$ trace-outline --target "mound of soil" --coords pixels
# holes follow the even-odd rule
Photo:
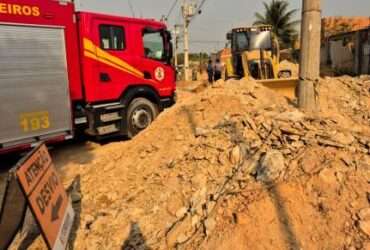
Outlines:
[[[344,77],[323,79],[318,90],[321,112],[314,114],[305,114],[296,109],[293,102],[251,81],[221,81],[212,86],[179,90],[179,103],[162,113],[152,126],[132,140],[101,145],[90,143],[54,153],[56,164],[61,170],[66,186],[72,186],[71,194],[78,215],[71,242],[74,249],[301,249],[365,249],[369,247],[370,227],[370,126],[369,114],[370,106],[370,81],[366,78],[353,78]],[[31,248],[37,249],[45,247],[39,239]]]

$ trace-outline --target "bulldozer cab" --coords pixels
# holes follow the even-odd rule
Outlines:
[[[227,37],[231,44],[232,56],[232,67],[233,75],[241,78],[244,77],[250,76],[256,79],[271,79],[276,78],[278,59],[279,61],[278,45],[273,38],[271,26],[254,26],[256,27],[237,28],[228,33]]]
[[[259,26],[255,27],[245,28],[240,28],[234,29],[228,35],[229,40],[231,40],[231,47],[234,52],[240,52],[256,50],[262,49],[267,50],[272,50],[273,45],[273,41],[272,34],[270,26]]]

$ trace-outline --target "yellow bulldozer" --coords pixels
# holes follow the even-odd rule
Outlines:
[[[288,69],[280,69],[280,53],[279,44],[276,38],[273,37],[272,26],[258,26],[237,28],[233,29],[227,34],[227,38],[231,46],[231,50],[225,50],[221,57],[221,60],[225,66],[225,70],[224,75],[226,79],[233,78],[252,78],[267,87],[273,89],[287,97],[294,99],[295,97],[295,90],[298,84],[298,79],[292,77],[292,72]]]

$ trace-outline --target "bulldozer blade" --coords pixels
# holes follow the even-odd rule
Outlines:
[[[296,89],[298,85],[300,79],[296,78],[288,78],[284,79],[275,79],[257,80],[257,84],[258,82],[266,87],[271,89],[281,94],[286,97],[291,99],[295,99],[296,97]]]

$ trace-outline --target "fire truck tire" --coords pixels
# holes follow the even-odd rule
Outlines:
[[[127,126],[128,138],[132,138],[143,130],[147,128],[155,119],[158,116],[159,112],[158,106],[147,99],[141,97],[139,98],[135,98],[130,104],[128,108],[127,115]]]

